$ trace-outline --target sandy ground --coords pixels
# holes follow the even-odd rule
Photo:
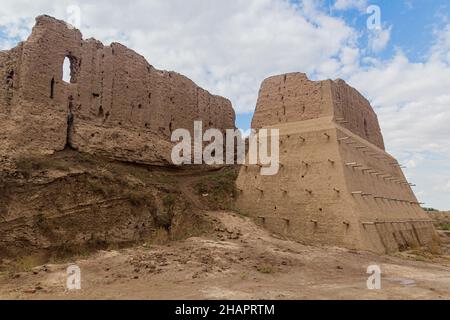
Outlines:
[[[365,252],[357,252],[340,248],[307,246],[294,242],[281,239],[256,226],[251,220],[229,212],[210,212],[209,214],[217,225],[215,232],[208,236],[162,245],[147,245],[116,251],[102,251],[86,259],[72,261],[81,268],[81,290],[67,291],[66,286],[66,269],[69,263],[36,267],[28,272],[16,273],[3,273],[0,277],[0,299],[450,299],[450,253],[447,247],[444,257],[425,257],[403,253],[395,256],[379,256]],[[382,290],[368,290],[366,284],[368,276],[366,272],[368,265],[378,264],[382,271]]]

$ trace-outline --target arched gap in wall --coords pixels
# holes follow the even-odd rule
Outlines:
[[[67,83],[75,83],[76,81],[77,69],[77,60],[73,55],[69,54],[65,56],[63,64],[63,76],[62,80]]]
[[[67,83],[70,83],[71,81],[71,63],[69,58],[67,57],[65,57],[63,65],[63,81]]]

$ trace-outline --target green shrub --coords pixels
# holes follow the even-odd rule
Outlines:
[[[450,223],[441,223],[439,224],[438,224],[437,228],[441,230],[448,231],[450,231]]]
[[[277,271],[276,267],[270,264],[262,264],[264,265],[257,266],[257,270],[261,273],[268,274],[272,274],[276,272]]]
[[[177,198],[174,194],[167,194],[163,199],[163,205],[168,208],[171,208],[176,204]]]

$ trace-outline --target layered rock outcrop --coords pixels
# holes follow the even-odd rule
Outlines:
[[[119,160],[157,165],[169,165],[172,146],[170,139],[171,132],[179,127],[192,130],[194,120],[202,120],[205,128],[211,127],[221,129],[234,128],[234,112],[229,100],[211,94],[180,74],[156,70],[142,56],[118,43],[107,46],[93,39],[83,40],[80,32],[63,22],[47,16],[39,16],[29,38],[12,50],[0,52],[0,77],[3,81],[0,90],[0,154],[50,154],[68,147],[81,151],[100,154]],[[71,74],[70,84],[63,81],[63,63],[66,58],[70,60]]]
[[[302,72],[270,77],[262,84],[252,124],[253,128],[276,128],[280,130],[280,170],[277,176],[260,176],[260,166],[246,166],[241,169],[237,183],[239,190],[238,207],[244,212],[258,218],[268,228],[306,243],[335,245],[384,253],[433,243],[435,235],[432,221],[421,208],[397,161],[385,151],[383,139],[376,115],[366,99],[342,80],[310,81]]]

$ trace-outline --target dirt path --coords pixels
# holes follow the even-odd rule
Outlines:
[[[387,256],[382,257],[364,252],[358,252],[332,247],[314,247],[280,239],[257,226],[251,220],[229,212],[212,212],[208,213],[218,226],[212,235],[159,246],[145,246],[117,251],[100,252],[86,259],[74,261],[81,269],[81,290],[68,292],[65,287],[67,264],[41,266],[20,274],[1,274],[0,279],[0,299],[6,299],[398,299],[450,299],[450,259],[444,257],[438,262],[415,261],[411,259]],[[382,269],[382,290],[368,290],[366,286],[366,268],[377,263]]]

